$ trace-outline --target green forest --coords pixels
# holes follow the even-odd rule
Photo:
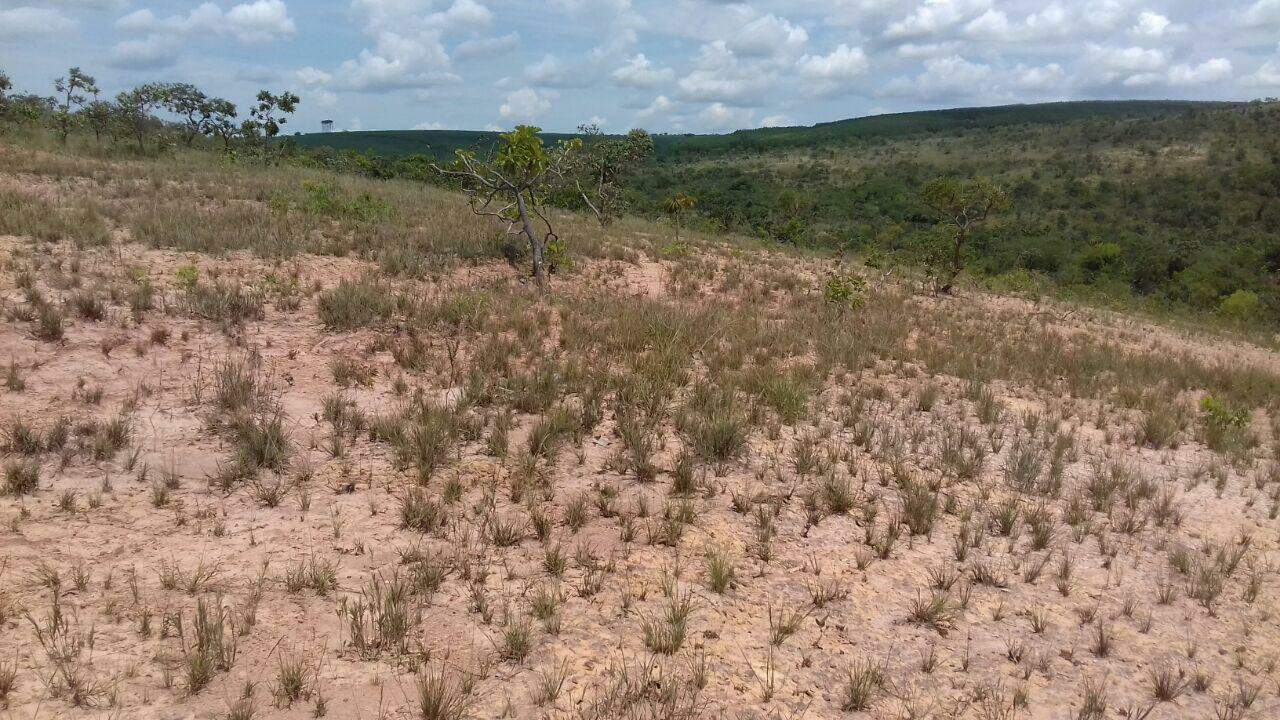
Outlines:
[[[920,199],[921,189],[935,177],[989,177],[1010,196],[1010,207],[977,230],[963,257],[968,272],[981,280],[1008,289],[1029,288],[1217,315],[1231,322],[1275,325],[1280,313],[1280,103],[1082,102],[884,115],[804,128],[761,129],[717,136],[654,135],[654,156],[625,177],[623,196],[629,212],[661,217],[667,199],[680,192],[696,199],[691,222],[705,230],[748,234],[782,244],[859,254],[873,264],[921,262],[937,243],[938,219]],[[313,161],[344,166],[363,173],[428,177],[426,156],[446,156],[462,147],[484,148],[495,136],[487,133],[426,131],[342,133],[294,137]]]

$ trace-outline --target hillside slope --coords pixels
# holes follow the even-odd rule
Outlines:
[[[862,140],[894,138],[925,133],[948,133],[1029,124],[1059,123],[1085,119],[1102,120],[1155,117],[1201,109],[1230,107],[1236,104],[1181,101],[1084,101],[1026,105],[1018,105],[896,113],[849,119],[806,127],[784,127],[743,130],[721,135],[663,134],[655,135],[655,149],[660,160],[746,151],[763,151],[784,148],[818,148]],[[301,147],[356,151],[391,157],[422,154],[448,160],[459,149],[489,146],[497,140],[496,132],[453,130],[381,130],[331,133],[312,133],[293,136]],[[543,136],[549,143],[575,136],[571,134],[548,133]]]

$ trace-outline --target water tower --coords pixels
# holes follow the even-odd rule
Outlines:
[[[334,121],[330,119],[326,119],[321,121],[321,131],[325,133],[333,132],[334,126]]]

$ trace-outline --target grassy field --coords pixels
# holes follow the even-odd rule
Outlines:
[[[591,718],[1265,718],[1280,712],[1276,555],[1280,528],[1280,356],[1229,334],[1191,331],[1068,303],[1020,299],[964,285],[954,297],[927,295],[914,275],[720,232],[696,231],[676,243],[670,227],[632,216],[605,228],[570,210],[552,212],[567,251],[547,289],[538,289],[498,228],[471,213],[461,196],[416,182],[247,163],[194,151],[148,160],[0,144],[0,346],[7,350],[0,400],[0,704],[12,718]]]

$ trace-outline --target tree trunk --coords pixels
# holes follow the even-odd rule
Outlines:
[[[940,294],[950,294],[953,288],[956,279],[960,273],[962,268],[962,252],[966,239],[967,231],[963,229],[957,229],[956,237],[954,243],[952,256],[946,279],[939,282],[937,289]]]
[[[547,281],[547,274],[545,264],[545,242],[537,236],[528,212],[523,190],[516,193],[518,215],[522,223],[522,231],[528,240],[531,250],[534,277],[539,287],[545,288]]]

